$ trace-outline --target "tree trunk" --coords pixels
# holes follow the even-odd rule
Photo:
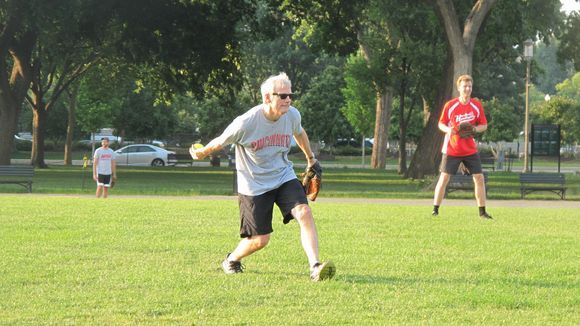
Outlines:
[[[374,138],[373,149],[371,159],[371,168],[376,169],[384,169],[386,166],[386,158],[388,139],[388,132],[390,125],[390,120],[392,111],[393,91],[390,87],[386,87],[382,94],[377,94],[376,116],[374,134]]]
[[[30,60],[32,51],[36,37],[34,33],[30,32],[22,32],[21,27],[21,15],[24,11],[26,6],[20,6],[23,2],[17,2],[17,9],[9,19],[1,24],[0,35],[0,164],[5,165],[10,164],[14,140],[14,135],[17,130],[17,124],[23,102],[31,81],[30,66]],[[17,41],[14,36],[20,34]],[[11,62],[12,68],[8,67]]]
[[[401,87],[399,97],[400,97],[399,110],[399,148],[398,173],[402,174],[406,173],[407,168],[406,157],[406,138],[407,122],[405,118],[404,110],[405,96],[406,86],[405,79],[402,80]]]
[[[12,151],[18,118],[18,110],[14,109],[14,104],[10,103],[6,103],[7,101],[3,97],[0,100],[0,165],[10,165]]]
[[[47,118],[47,112],[44,106],[44,103],[40,102],[41,103],[37,103],[33,109],[33,140],[31,156],[31,164],[38,168],[46,168],[47,166],[44,160],[45,154],[45,134]]]
[[[74,133],[76,122],[76,117],[77,97],[79,86],[78,82],[70,88],[70,92],[67,92],[69,98],[68,115],[67,132],[65,146],[64,161],[65,165],[69,166],[72,165],[72,156],[73,150],[72,146]]]
[[[428,174],[436,174],[441,157],[441,148],[443,135],[438,128],[439,115],[445,102],[458,95],[455,85],[455,81],[461,74],[471,74],[473,51],[477,35],[490,11],[497,0],[478,0],[472,8],[461,29],[458,16],[452,0],[435,0],[435,10],[441,24],[445,30],[448,51],[446,69],[440,86],[441,90],[429,117],[428,123],[425,127],[408,171],[406,177],[418,179]]]
[[[421,179],[426,175],[437,174],[438,168],[441,158],[441,148],[443,140],[443,135],[438,127],[438,121],[443,104],[450,98],[453,90],[453,67],[451,55],[448,53],[445,73],[445,77],[439,85],[439,90],[435,105],[429,114],[428,122],[424,128],[421,137],[418,142],[416,151],[412,157],[411,162],[405,176],[406,178]]]
[[[429,118],[431,114],[431,108],[430,104],[425,97],[422,97],[423,107],[423,126],[425,127],[427,124],[429,120]]]
[[[413,103],[410,104],[408,118],[405,115],[405,100],[408,81],[407,77],[411,67],[408,63],[404,60],[402,65],[401,65],[403,76],[401,80],[399,91],[399,147],[398,174],[405,174],[407,170],[406,155],[406,137],[407,127],[411,117],[413,108]]]

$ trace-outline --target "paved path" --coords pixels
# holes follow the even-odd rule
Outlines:
[[[552,208],[580,208],[580,201],[560,200],[488,200],[486,207],[501,207]],[[412,206],[432,206],[432,199],[392,199],[370,198],[326,198],[322,197],[317,199],[314,205],[318,203],[354,203],[377,204]],[[237,201],[237,196],[178,196],[136,195],[113,195],[109,198],[122,199],[140,198],[138,199],[148,198],[162,200],[203,200],[226,201]],[[77,198],[93,198],[93,195],[63,194],[17,194],[3,193],[0,197],[5,197],[14,196],[46,198],[54,197]],[[444,199],[443,206],[475,206],[475,200],[459,199]]]

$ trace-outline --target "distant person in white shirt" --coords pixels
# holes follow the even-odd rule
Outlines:
[[[109,148],[109,138],[103,138],[101,142],[102,146],[95,151],[93,163],[93,179],[97,182],[96,197],[100,198],[102,194],[105,199],[108,197],[108,190],[111,186],[111,181],[116,180],[116,169],[115,152]]]

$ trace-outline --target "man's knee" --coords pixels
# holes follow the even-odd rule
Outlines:
[[[261,249],[265,247],[269,242],[270,238],[270,234],[266,234],[268,235],[259,235],[253,236],[248,240],[251,240],[253,245],[256,250]]]
[[[439,185],[446,186],[448,184],[451,177],[451,175],[447,173],[443,172],[441,172],[438,183]]]
[[[301,204],[297,206],[292,210],[293,217],[300,222],[312,219],[312,213],[310,208],[309,205],[305,204]]]
[[[473,177],[474,183],[483,184],[484,180],[484,178],[483,174],[479,173],[481,174],[473,174]]]

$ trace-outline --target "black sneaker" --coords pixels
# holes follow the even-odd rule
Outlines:
[[[311,280],[316,282],[328,279],[331,279],[334,275],[336,271],[336,267],[335,266],[331,261],[326,261],[328,262],[320,263],[316,263],[313,268],[310,276]]]
[[[480,217],[484,219],[493,219],[491,215],[490,215],[486,212],[480,215]]]
[[[438,211],[434,210],[433,210],[431,214],[433,217],[437,217],[439,215]]]
[[[242,273],[244,268],[244,267],[240,261],[229,261],[227,258],[230,255],[228,254],[225,260],[222,263],[222,267],[225,273],[227,274],[231,274]]]

